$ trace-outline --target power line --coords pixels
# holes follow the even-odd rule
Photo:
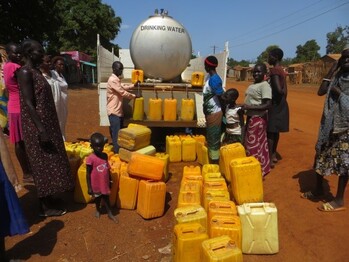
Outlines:
[[[330,9],[319,14],[304,20],[300,22],[285,28],[275,32],[271,33],[259,38],[249,41],[236,45],[232,45],[232,47],[237,47],[253,43],[269,37],[285,31],[289,29],[293,28],[299,25],[314,19],[318,17],[334,10],[338,8],[348,4],[349,2],[345,2],[345,3]]]
[[[315,3],[310,4],[289,14],[289,15],[284,16],[280,18],[278,18],[266,24],[259,27],[253,29],[247,32],[242,34],[235,37],[235,40],[247,35],[248,35],[257,31],[260,31],[260,29],[265,29],[265,27],[271,26],[269,25],[275,26],[275,23],[280,22],[280,21],[292,16],[299,13],[299,12],[304,10],[310,7],[314,6],[320,2],[324,1],[322,0],[320,0]]]

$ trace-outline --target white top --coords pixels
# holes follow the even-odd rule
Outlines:
[[[57,113],[61,131],[64,139],[65,141],[65,128],[67,120],[68,110],[68,85],[63,75],[59,75],[57,71],[53,70],[51,70],[52,78],[54,82],[54,83],[51,87],[55,103]]]
[[[228,124],[235,124],[233,128],[226,128],[226,133],[228,134],[241,135],[241,131],[240,120],[238,112],[239,109],[240,111],[240,107],[230,108],[229,109],[229,104],[226,108],[225,115],[227,125]]]

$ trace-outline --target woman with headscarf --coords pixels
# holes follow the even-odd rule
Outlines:
[[[203,89],[203,111],[205,115],[207,131],[207,140],[209,155],[209,157],[212,163],[218,163],[219,158],[219,154],[221,133],[221,126],[223,113],[221,107],[221,96],[224,91],[222,84],[222,80],[215,70],[218,65],[218,59],[214,56],[208,56],[204,62],[205,69],[208,74],[205,79],[205,83]]]

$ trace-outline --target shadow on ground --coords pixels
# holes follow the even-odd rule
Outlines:
[[[291,177],[294,179],[298,179],[298,181],[301,194],[302,193],[309,191],[313,191],[315,189],[316,181],[316,174],[313,169],[302,171]],[[322,198],[316,199],[310,199],[308,200],[315,202],[319,202],[320,200],[324,200],[329,201],[334,198],[333,197],[332,193],[330,192],[330,188],[329,183],[327,179],[323,179],[323,183],[324,197],[321,199]]]
[[[64,222],[57,220],[51,220],[41,227],[39,231],[14,245],[11,249],[7,250],[7,255],[13,259],[19,259],[26,260],[30,259],[32,255],[38,254],[42,257],[49,256],[52,252],[53,249],[57,242],[57,234],[64,226]]]

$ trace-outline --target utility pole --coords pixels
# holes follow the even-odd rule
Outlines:
[[[218,46],[214,45],[210,47],[213,48],[213,53],[214,55],[217,47],[218,49]]]

